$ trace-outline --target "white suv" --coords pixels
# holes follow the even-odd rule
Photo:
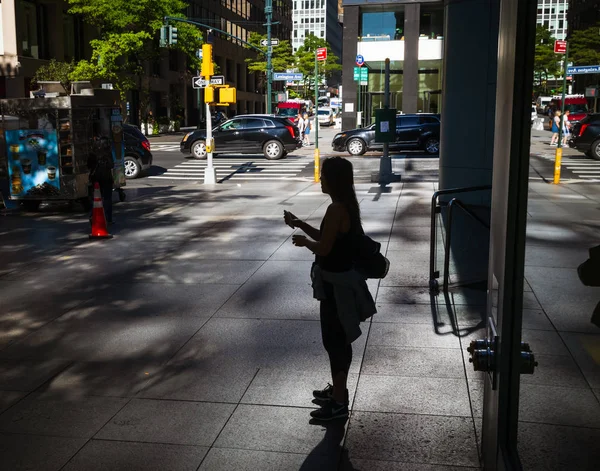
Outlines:
[[[334,118],[333,111],[331,108],[327,107],[322,107],[324,108],[318,108],[318,123],[321,125],[325,125],[330,126],[334,124]]]

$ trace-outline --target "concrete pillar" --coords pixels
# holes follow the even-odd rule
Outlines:
[[[498,30],[499,18],[499,0],[491,0],[483,2],[479,0],[445,0],[444,60],[440,165],[440,189],[491,184],[494,136]]]
[[[405,40],[404,45],[405,49],[404,54],[403,79],[402,110],[405,113],[417,113],[418,77],[418,50],[419,34],[420,4],[407,4],[405,7],[405,13],[404,32]]]
[[[440,167],[440,189],[491,185],[493,163],[499,12],[499,0],[445,0],[444,62],[441,128]],[[454,267],[451,271],[452,280],[466,283],[486,280],[488,271],[489,230],[461,211],[456,211],[452,226],[451,259]],[[454,195],[487,222],[490,218],[491,191]]]
[[[353,70],[357,53],[357,42],[360,35],[360,8],[357,6],[344,6],[344,13],[343,35],[344,45],[342,55],[343,72],[342,77],[343,94],[342,125],[342,129],[352,129],[356,127],[357,111],[357,83],[353,78]],[[352,106],[353,111],[348,111],[348,106]]]

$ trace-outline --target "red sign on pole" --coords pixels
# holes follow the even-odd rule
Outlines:
[[[561,40],[556,40],[554,46],[554,53],[563,54],[567,53],[566,52],[567,46],[567,41]]]
[[[327,58],[327,48],[323,47],[321,48],[317,48],[316,52],[316,56],[317,60],[321,61],[325,61]]]

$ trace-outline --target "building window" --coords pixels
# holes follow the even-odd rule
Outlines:
[[[420,12],[420,17],[419,32],[420,37],[426,37],[432,39],[438,38],[439,36],[443,36],[443,7],[434,7],[422,6]]]
[[[364,12],[361,16],[361,41],[403,39],[404,33],[404,9],[398,11],[374,12]]]
[[[22,51],[22,55],[35,58],[39,58],[38,28],[37,13],[36,5],[30,2],[22,1],[21,4],[20,38]]]

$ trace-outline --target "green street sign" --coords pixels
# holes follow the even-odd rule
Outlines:
[[[359,81],[363,82],[368,80],[368,69],[365,67],[354,67],[354,71],[353,76],[354,81]]]

